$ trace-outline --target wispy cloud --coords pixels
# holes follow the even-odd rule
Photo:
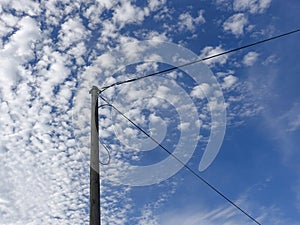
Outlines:
[[[191,205],[179,206],[172,210],[170,210],[160,214],[158,218],[159,223],[166,225],[179,223],[185,225],[191,225],[206,224],[210,225],[221,224],[231,225],[242,224],[251,224],[255,223],[240,212],[235,208],[231,206],[225,205],[220,205],[218,208],[212,209],[199,204],[200,205],[189,206]],[[280,209],[274,206],[267,208],[262,206],[258,206],[253,202],[244,196],[237,200],[236,204],[242,205],[244,209],[245,208],[252,214],[256,214],[255,219],[264,224],[277,224],[275,225],[291,224],[296,225],[298,221],[290,221],[280,215]]]

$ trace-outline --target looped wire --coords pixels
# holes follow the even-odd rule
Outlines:
[[[101,158],[100,160],[100,164],[103,165],[109,165],[111,160],[111,154],[108,148],[103,143],[99,141],[100,143],[106,151],[108,156],[108,158],[107,162],[105,162],[101,161]],[[102,108],[107,106],[111,107],[111,104],[105,103],[106,104],[102,104],[97,108]]]

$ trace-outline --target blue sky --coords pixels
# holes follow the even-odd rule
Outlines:
[[[173,66],[222,52],[299,28],[300,4],[295,0],[282,1],[278,0],[206,0],[170,1],[165,0],[141,1],[110,0],[36,1],[30,0],[16,1],[0,0],[0,189],[0,224],[89,224],[89,148],[90,98],[89,91],[94,84],[100,87],[131,78],[141,76],[167,68],[173,62]],[[300,106],[300,95],[299,32],[292,35],[216,58],[209,61],[161,75],[108,89],[101,94],[174,154],[179,154],[187,165],[261,223],[265,225],[300,224],[300,168],[299,164]],[[255,224],[174,160],[165,165],[170,155],[146,137],[109,106],[100,109],[100,140],[110,152],[111,160],[108,166],[101,165],[101,183],[102,222],[109,225],[128,224],[164,225],[175,224],[187,225],[212,224],[216,225]],[[202,172],[198,170],[206,146],[221,145],[218,153]],[[107,160],[107,152],[101,148],[101,160]],[[133,169],[139,172],[130,177]],[[218,134],[212,138],[213,130]],[[144,181],[150,185],[141,185]]]

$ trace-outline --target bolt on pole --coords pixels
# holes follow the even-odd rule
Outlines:
[[[91,94],[91,141],[90,164],[90,225],[101,225],[100,204],[100,177],[99,154],[99,132],[98,109],[98,101],[99,89],[95,86],[93,86],[89,93]]]

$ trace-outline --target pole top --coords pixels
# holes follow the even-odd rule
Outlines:
[[[100,93],[100,91],[98,87],[97,86],[93,86],[91,90],[88,92],[91,94],[95,93],[98,94]]]

